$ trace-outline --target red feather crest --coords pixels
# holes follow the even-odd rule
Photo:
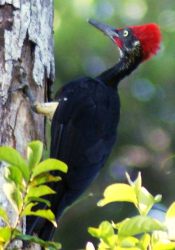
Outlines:
[[[161,34],[160,29],[158,25],[153,23],[149,23],[151,24],[147,24],[138,26],[131,26],[130,28],[132,29],[133,33],[139,41],[140,41],[143,53],[143,60],[146,60],[150,58],[157,53],[157,52],[160,47],[161,38]]]

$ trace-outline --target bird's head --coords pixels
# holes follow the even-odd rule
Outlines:
[[[95,27],[100,30],[106,35],[112,39],[113,41],[118,47],[121,53],[121,56],[125,56],[134,58],[135,57],[140,58],[141,62],[151,58],[152,56],[156,54],[159,48],[160,48],[161,36],[160,30],[158,25],[153,23],[141,25],[139,26],[130,26],[123,28],[117,29],[108,25],[100,23],[97,21],[89,18],[88,22]]]

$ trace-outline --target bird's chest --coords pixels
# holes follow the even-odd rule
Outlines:
[[[119,118],[119,111],[120,107],[118,97],[117,95],[103,85],[97,84],[79,91],[79,97],[76,101],[76,107],[74,111],[73,119],[73,123],[78,130],[82,132],[84,136],[88,137],[92,136],[103,137],[108,136],[115,133]]]

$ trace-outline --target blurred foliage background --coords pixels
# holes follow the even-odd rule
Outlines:
[[[119,90],[121,101],[121,115],[120,124],[118,130],[118,138],[117,143],[110,158],[96,180],[86,192],[64,215],[59,224],[59,228],[55,238],[63,244],[63,250],[75,250],[84,248],[86,242],[91,239],[87,232],[87,226],[97,226],[101,221],[105,219],[117,221],[132,212],[132,208],[125,204],[112,204],[102,208],[97,208],[96,203],[102,196],[103,191],[106,186],[112,183],[125,181],[125,171],[129,172],[135,178],[137,171],[142,171],[142,175],[144,184],[153,194],[159,193],[163,194],[163,203],[165,206],[175,199],[174,186],[175,188],[175,159],[173,156],[175,152],[175,73],[175,0],[169,0],[164,1],[150,0],[63,0],[65,1],[57,0],[55,3],[55,25],[54,23],[55,37],[56,80],[53,88],[54,92],[62,85],[71,80],[84,75],[95,76],[116,63],[118,59],[119,55],[115,45],[106,37],[87,23],[87,19],[90,17],[112,25],[117,28],[129,25],[137,25],[151,22],[155,22],[159,24],[161,28],[163,40],[160,51],[157,56],[142,65],[131,75],[120,83]]]

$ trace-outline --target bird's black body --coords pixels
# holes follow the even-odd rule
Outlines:
[[[68,173],[64,175],[62,183],[65,189],[64,198],[65,207],[77,198],[86,188],[92,181],[104,164],[110,153],[113,145],[116,139],[116,129],[118,124],[120,107],[118,95],[117,95],[115,90],[108,86],[103,82],[96,79],[88,78],[83,78],[76,81],[71,82],[63,88],[59,96],[59,100],[61,104],[57,109],[53,118],[51,133],[52,140],[51,145],[51,157],[60,159],[68,165]],[[58,141],[60,142],[58,146]]]
[[[51,130],[51,157],[61,160],[68,165],[68,174],[62,174],[62,181],[53,185],[52,187],[58,194],[49,197],[52,205],[51,209],[55,214],[57,218],[59,218],[64,209],[77,199],[89,185],[103,166],[109,155],[116,140],[116,130],[119,120],[120,105],[118,95],[116,90],[97,79],[86,77],[70,82],[61,89],[58,97],[59,105],[54,115]],[[42,238],[46,240],[51,239],[53,226],[49,222],[39,218],[37,224],[33,225],[30,230],[34,231]],[[32,227],[36,225],[36,230]],[[45,230],[47,226],[47,231]]]
[[[61,174],[63,180],[58,183],[54,183],[52,187],[58,194],[50,196],[51,205],[51,209],[54,213],[57,219],[59,218],[65,208],[72,204],[85,190],[96,176],[105,163],[109,155],[116,140],[116,135],[120,114],[120,103],[118,93],[118,84],[122,79],[133,71],[143,60],[143,56],[140,41],[133,34],[131,29],[115,30],[106,25],[101,25],[95,21],[91,21],[92,24],[101,30],[116,42],[120,49],[121,54],[119,62],[113,67],[95,78],[85,77],[71,82],[64,86],[59,92],[57,99],[59,103],[58,107],[55,112],[52,122],[51,131],[51,157],[61,160],[68,165],[68,174]],[[50,222],[42,219],[38,219],[33,222],[29,219],[27,232],[31,234],[34,232],[41,238],[45,240],[51,239],[53,235],[53,227]]]

